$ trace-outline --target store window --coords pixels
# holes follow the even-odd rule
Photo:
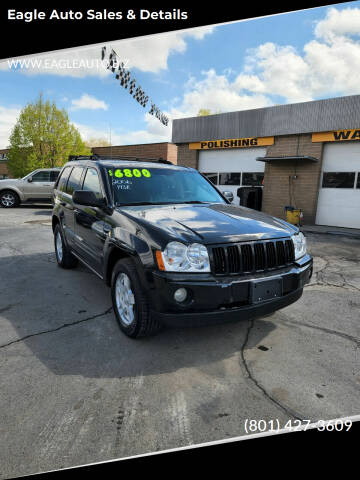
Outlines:
[[[203,175],[207,177],[213,184],[218,185],[218,173],[203,173]]]
[[[264,173],[254,172],[243,172],[242,177],[242,185],[245,186],[263,186]]]
[[[240,185],[241,175],[240,171],[235,173],[219,173],[219,185]]]
[[[355,176],[355,172],[324,172],[323,175],[322,188],[354,188]]]

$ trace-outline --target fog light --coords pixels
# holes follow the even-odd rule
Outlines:
[[[184,301],[187,297],[187,292],[185,288],[180,288],[176,290],[174,294],[174,299],[179,303]]]

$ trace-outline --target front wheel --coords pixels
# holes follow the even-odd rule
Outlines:
[[[118,261],[113,269],[111,283],[111,291],[113,307],[120,329],[128,336],[133,338],[149,336],[160,330],[161,326],[156,320],[151,318],[148,301],[146,295],[141,286],[135,266],[133,262],[129,257]]]
[[[59,224],[57,224],[54,231],[54,242],[56,258],[57,262],[59,266],[65,269],[70,269],[75,267],[78,263],[77,258],[71,254],[66,245],[64,241],[63,235]]]
[[[0,197],[0,205],[4,208],[14,208],[19,206],[20,202],[19,196],[14,192],[10,190],[6,190],[1,192]]]

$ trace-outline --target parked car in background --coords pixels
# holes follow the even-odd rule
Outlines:
[[[61,168],[51,168],[49,169],[39,169],[35,170],[24,177],[19,179],[10,179],[0,180],[0,206],[4,208],[13,208],[18,206],[22,203],[52,203],[53,189]]]

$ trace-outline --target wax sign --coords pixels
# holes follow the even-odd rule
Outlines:
[[[316,133],[312,133],[312,142],[338,142],[343,141],[360,140],[360,129],[349,129],[345,130],[342,130],[326,132]]]

